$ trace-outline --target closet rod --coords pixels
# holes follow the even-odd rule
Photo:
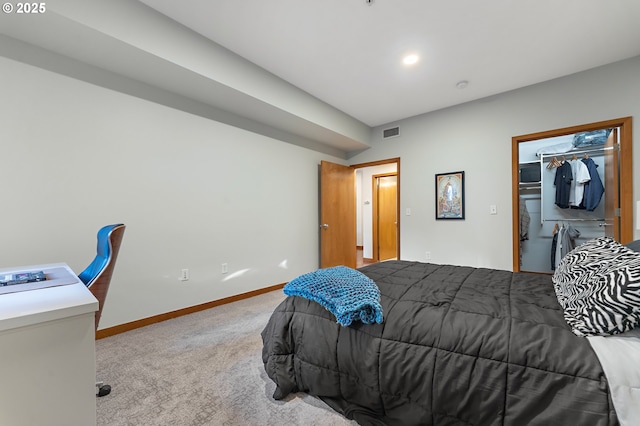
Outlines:
[[[567,154],[582,154],[594,152],[602,152],[617,149],[617,145],[613,145],[615,146],[610,146],[606,147],[596,148],[580,150],[571,150],[569,151],[550,154],[541,154],[539,158],[543,159],[546,157],[550,157],[562,155]]]
[[[558,222],[580,221],[586,221],[601,222],[605,222],[605,219],[596,219],[576,218],[567,218],[565,219],[543,219],[543,221]]]

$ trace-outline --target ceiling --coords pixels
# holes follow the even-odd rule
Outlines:
[[[640,55],[640,0],[444,0],[273,0],[269,1],[247,0],[140,0],[144,3],[362,122],[372,127],[556,78],[635,56]],[[405,67],[400,60],[408,53],[419,54],[420,61],[412,67]],[[465,89],[455,87],[460,80],[469,82]]]
[[[180,0],[111,0],[107,1],[55,0],[46,3],[46,12],[38,15],[0,14],[0,55],[68,76],[288,142],[345,158],[370,146],[373,127],[392,125],[398,120],[479,99],[640,55],[640,0],[360,0]],[[401,61],[408,52],[419,55],[419,61],[411,67],[404,66]],[[469,82],[464,89],[456,88],[460,81]]]

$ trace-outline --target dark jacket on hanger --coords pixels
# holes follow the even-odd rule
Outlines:
[[[556,260],[556,256],[558,237],[558,233],[554,233],[552,240],[551,251],[551,269],[554,270],[556,269],[556,264],[557,264]]]
[[[556,187],[556,193],[555,204],[561,208],[569,208],[570,193],[572,177],[572,168],[568,161],[564,161],[561,166],[556,169],[556,175],[554,180],[554,184]]]
[[[581,160],[587,167],[591,178],[589,182],[585,183],[583,199],[582,204],[587,211],[592,211],[596,209],[601,200],[602,196],[604,193],[604,188],[595,163],[591,158],[585,158]]]

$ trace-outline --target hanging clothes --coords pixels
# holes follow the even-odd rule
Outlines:
[[[519,231],[520,237],[520,241],[528,240],[529,238],[530,215],[527,209],[526,204],[526,200],[520,196],[519,203],[519,219],[520,227]]]
[[[564,230],[559,237],[559,247],[560,255],[558,261],[557,259],[558,263],[571,251],[576,247],[575,239],[580,236],[580,232],[576,229],[569,225],[570,226],[563,227]]]
[[[562,226],[559,231],[557,235],[557,240],[555,256],[555,261],[554,270],[555,268],[556,270],[559,265],[562,258],[562,246],[563,236],[565,232],[565,228],[566,227]]]
[[[557,263],[556,262],[556,254],[558,239],[558,233],[559,229],[557,223],[554,228],[553,237],[551,247],[551,270],[555,271]]]
[[[591,177],[587,167],[583,162],[576,158],[571,160],[570,163],[572,170],[572,177],[569,200],[569,204],[571,208],[578,208],[580,205],[583,199],[585,184],[590,181]]]
[[[529,239],[530,214],[529,213],[526,206],[526,200],[520,196],[519,203],[519,220],[520,226],[519,233],[521,242]],[[519,246],[519,265],[522,266],[522,253],[523,246],[522,242]]]
[[[604,186],[597,170],[598,165],[590,158],[583,158],[581,161],[586,165],[590,175],[590,181],[585,183],[584,190],[583,201],[580,206],[584,208],[588,211],[592,211],[596,209],[601,200],[602,196],[604,193]]]
[[[579,231],[571,226],[565,226],[563,225],[554,235],[552,243],[552,270],[555,270],[558,266],[563,257],[576,247],[575,239],[580,236],[580,231]]]
[[[561,208],[569,208],[570,188],[571,190],[572,172],[571,166],[568,161],[564,161],[561,166],[556,169],[556,175],[554,180],[554,184],[556,187],[556,191],[555,204]]]

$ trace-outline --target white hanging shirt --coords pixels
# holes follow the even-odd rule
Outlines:
[[[569,206],[579,206],[582,201],[584,193],[584,187],[585,183],[590,181],[590,174],[585,164],[580,160],[570,160],[572,171],[573,179],[571,182],[569,202]]]

